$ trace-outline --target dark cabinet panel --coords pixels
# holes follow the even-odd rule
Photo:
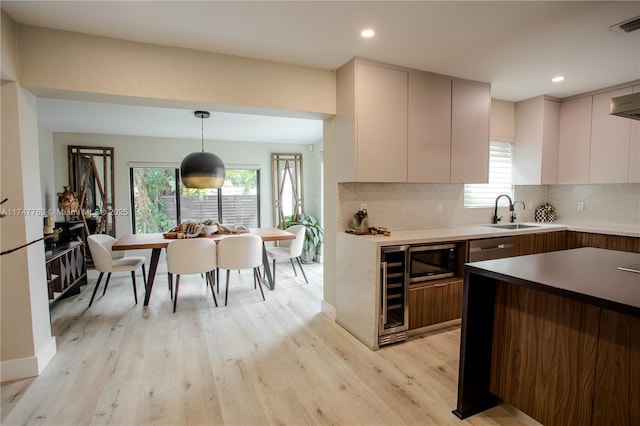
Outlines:
[[[411,330],[461,318],[462,308],[462,298],[463,282],[460,278],[452,281],[439,283],[417,288],[410,288],[409,293],[409,329]]]
[[[567,248],[571,249],[585,247],[591,247],[630,252],[640,253],[640,238],[638,237],[623,236],[573,231],[567,231]]]
[[[56,299],[70,295],[79,293],[81,285],[86,283],[85,247],[83,242],[71,242],[62,244],[50,251],[45,251],[46,271],[48,290],[48,296],[50,300]]]
[[[591,422],[596,352],[598,345],[598,324],[600,308],[540,291],[497,281],[494,320],[494,334],[491,364],[490,391],[503,400],[510,403],[545,425],[577,425],[600,424]]]
[[[533,234],[517,235],[514,236],[514,255],[517,256],[542,253],[567,249],[567,238],[566,231],[553,231],[555,232],[537,233]]]
[[[640,372],[640,318],[602,309],[600,323],[596,370],[593,418],[592,425],[606,424],[625,426],[640,425]]]

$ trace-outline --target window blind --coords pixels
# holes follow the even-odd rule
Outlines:
[[[489,168],[489,184],[464,184],[464,208],[489,207],[493,207],[497,196],[501,194],[507,194],[513,198],[512,169],[512,155],[513,151],[511,143],[492,141],[490,143]]]

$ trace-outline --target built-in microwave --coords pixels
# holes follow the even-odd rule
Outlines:
[[[456,270],[456,265],[457,247],[454,242],[449,244],[423,245],[411,245],[409,249],[409,284],[439,279],[455,276]]]

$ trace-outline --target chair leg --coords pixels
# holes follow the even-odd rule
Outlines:
[[[264,301],[266,300],[264,294],[261,281],[259,278],[259,272],[257,272],[257,268],[254,268],[254,281],[257,277],[260,290],[263,300]]]
[[[146,290],[147,282],[146,275],[145,266],[143,262],[142,267],[143,282],[145,286],[145,292]]]
[[[173,311],[175,314],[177,304],[178,294],[180,278],[180,274],[177,274],[176,281],[174,299]]]
[[[138,301],[137,296],[137,292],[135,276],[135,271],[131,271],[132,280],[133,284],[133,288],[134,294],[135,303],[137,306]]]
[[[220,279],[219,275],[220,271],[219,268],[216,267],[216,273],[215,271],[216,276],[217,292],[219,295],[220,287]]]
[[[171,273],[167,273],[168,279],[168,287],[170,294],[170,299],[173,300],[173,274]]]
[[[94,299],[98,289],[104,273],[102,272],[100,272],[100,273],[90,300],[88,307],[91,307],[92,303]]]
[[[208,271],[207,274],[209,285],[211,289],[214,302],[216,307],[218,306],[217,299],[216,299],[214,287],[215,287],[214,280],[215,282],[215,273],[212,271]]]
[[[105,286],[103,292],[103,296],[105,295],[108,285],[110,279],[111,273],[109,272],[107,276],[106,283],[105,281]]]
[[[290,258],[291,265],[293,269],[294,273],[294,274],[297,278],[297,273],[296,269],[294,265],[293,258]]]
[[[308,281],[305,273],[303,269],[302,264],[299,257],[296,258],[296,259],[299,266],[301,270],[306,283],[308,284]]]
[[[229,285],[229,270],[226,270],[226,282],[225,299],[225,306],[227,306],[228,297]]]
[[[136,289],[136,271],[131,271],[131,279],[133,282],[133,297],[136,301],[136,306],[138,303],[138,289]]]

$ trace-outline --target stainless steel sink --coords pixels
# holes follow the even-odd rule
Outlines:
[[[489,227],[503,229],[518,229],[533,228],[540,227],[537,225],[517,224],[499,224],[497,225],[486,225]]]

